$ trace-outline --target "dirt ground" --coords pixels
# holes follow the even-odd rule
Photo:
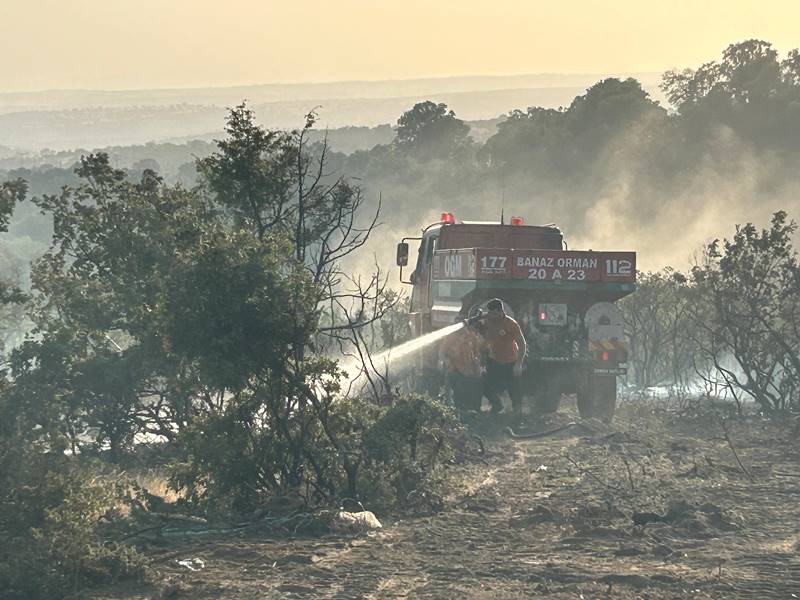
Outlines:
[[[178,539],[148,551],[156,576],[152,585],[104,590],[93,598],[233,598],[632,598],[800,598],[800,443],[795,422],[776,423],[757,417],[727,421],[728,440],[718,415],[707,408],[697,409],[636,401],[622,405],[612,425],[578,422],[571,402],[557,414],[529,425],[529,430],[549,431],[576,420],[576,424],[542,438],[512,439],[499,427],[488,429],[485,459],[454,468],[454,490],[442,513],[385,521],[383,529],[362,536],[278,537],[245,529],[238,533]],[[200,558],[191,570],[177,561]]]

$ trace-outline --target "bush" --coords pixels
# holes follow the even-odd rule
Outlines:
[[[110,541],[112,530],[129,498],[129,486],[116,474],[101,474],[96,465],[80,465],[77,459],[52,453],[36,453],[25,450],[25,446],[5,440],[0,449],[0,530],[0,597],[11,599],[62,598],[92,584],[105,583],[122,578],[143,576],[144,570],[143,559],[133,548]]]
[[[381,412],[365,431],[363,437],[363,464],[360,485],[363,496],[379,510],[410,511],[441,508],[440,492],[446,477],[442,467],[454,459],[454,448],[464,431],[452,409],[427,396],[410,395],[397,398]]]
[[[300,404],[283,419],[275,419],[273,412],[254,410],[251,398],[244,402],[234,403],[222,414],[208,417],[186,432],[182,440],[187,449],[187,459],[173,466],[172,484],[185,493],[186,501],[202,511],[243,513],[255,511],[277,496],[298,495],[306,507],[324,506],[349,498],[379,511],[420,507],[421,503],[436,508],[436,488],[443,480],[442,467],[453,455],[454,444],[462,430],[453,412],[438,401],[424,396],[409,395],[392,398],[386,406],[361,398],[336,400],[321,404]]]
[[[698,291],[693,324],[700,333],[701,351],[712,356],[714,367],[733,396],[738,400],[750,398],[769,414],[800,406],[800,262],[793,244],[798,225],[782,211],[774,213],[769,228],[759,229],[751,223],[738,226],[732,238],[713,242],[706,248],[704,264],[696,266],[692,272],[694,283]],[[733,365],[726,364],[727,357],[733,360]]]

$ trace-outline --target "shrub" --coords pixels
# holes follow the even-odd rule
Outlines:
[[[454,447],[464,431],[452,409],[425,395],[409,395],[397,398],[383,410],[364,432],[362,449],[363,453],[363,464],[360,485],[364,491],[363,495],[380,509],[416,511],[422,509],[435,509],[441,506],[440,492],[444,479],[443,466],[454,459]]]
[[[411,395],[392,398],[385,406],[362,398],[333,400],[327,403],[300,403],[282,419],[275,419],[275,412],[255,410],[247,401],[234,403],[222,414],[209,417],[184,433],[183,442],[187,449],[187,459],[173,466],[172,484],[186,493],[186,501],[203,511],[244,513],[255,510],[276,496],[299,495],[307,507],[324,505],[350,498],[378,510],[413,508],[422,500],[433,507],[436,497],[435,488],[442,482],[442,465],[453,457],[453,445],[462,430],[453,412],[438,401],[424,396]]]
[[[81,465],[76,458],[52,453],[33,453],[23,444],[6,439],[0,447],[0,536],[0,598],[60,598],[93,584],[144,575],[144,559],[132,548],[109,540],[129,497],[129,486],[116,474],[101,474],[96,465]]]

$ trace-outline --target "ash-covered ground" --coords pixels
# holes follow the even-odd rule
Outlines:
[[[173,537],[146,549],[156,575],[148,586],[106,588],[93,598],[534,598],[800,598],[800,447],[797,423],[790,418],[732,417],[727,408],[661,399],[623,402],[612,425],[578,421],[573,401],[567,400],[559,413],[528,424],[528,432],[552,431],[571,422],[575,424],[540,438],[510,438],[501,425],[479,424],[473,429],[485,438],[485,451],[479,459],[451,467],[451,490],[442,510],[384,521],[382,530],[359,534],[288,535],[251,525],[229,533]],[[201,559],[190,568],[177,562],[186,559]]]

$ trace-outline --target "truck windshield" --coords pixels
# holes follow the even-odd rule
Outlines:
[[[435,250],[437,237],[432,236],[425,238],[421,241],[419,249],[416,271],[419,272],[425,268],[431,262],[433,254]]]

